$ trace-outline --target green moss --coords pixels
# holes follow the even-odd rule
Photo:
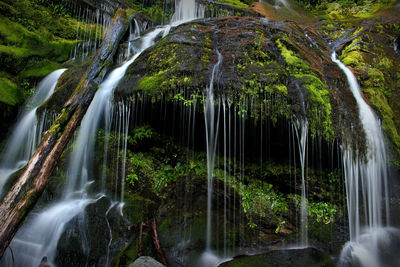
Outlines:
[[[129,17],[136,11],[133,9],[127,9],[126,12],[127,17]]]
[[[60,124],[56,123],[58,124],[53,124],[49,130],[48,131],[49,133],[53,133],[58,132],[60,128]]]
[[[342,50],[340,58],[344,64],[353,68],[357,74],[357,78],[360,84],[360,89],[365,93],[364,95],[368,100],[370,105],[377,111],[377,115],[382,119],[382,128],[390,138],[395,146],[398,153],[400,154],[400,139],[399,130],[400,124],[395,112],[397,105],[397,86],[395,80],[395,73],[400,73],[397,62],[388,55],[386,47],[382,44],[378,44],[373,41],[374,39],[387,38],[386,28],[383,25],[377,24],[377,33],[373,32],[366,32],[354,40]]]
[[[282,95],[287,96],[288,92],[287,91],[287,87],[285,85],[281,84],[276,84],[274,85],[265,87],[264,90],[265,92],[272,93],[277,92]]]
[[[130,192],[125,192],[125,201],[124,210],[127,217],[129,221],[133,224],[137,224],[141,222],[146,221],[153,217],[155,211],[156,204],[153,200],[145,198],[138,194]]]
[[[22,78],[23,77],[33,77],[38,78],[46,76],[48,74],[53,71],[57,69],[59,69],[63,66],[59,63],[54,61],[47,60],[43,60],[43,61],[33,63],[28,66],[26,70],[21,73]]]
[[[292,50],[288,48],[289,46],[294,47],[287,36],[283,36],[282,40],[277,38],[276,43],[281,52],[281,53],[287,64],[287,70],[291,76],[301,80],[303,87],[309,92],[308,96],[309,106],[306,111],[310,126],[311,134],[321,133],[328,139],[332,139],[334,135],[331,116],[332,114],[332,108],[330,102],[330,94],[329,90],[326,86],[320,79],[315,72],[312,71],[308,63],[303,60]]]
[[[246,8],[249,6],[241,1],[237,0],[220,0],[217,2],[219,2],[233,6],[242,8]]]
[[[361,46],[362,42],[362,38],[358,37],[353,40],[350,44],[343,49],[341,53],[340,60],[347,66],[349,66],[355,68],[359,68],[366,67],[365,61],[364,61],[362,53],[360,51]]]
[[[311,10],[314,14],[319,16],[325,18],[338,21],[350,21],[364,19],[370,19],[376,17],[378,12],[388,8],[394,4],[396,0],[365,1],[321,1],[319,0],[312,3],[303,0],[299,2],[306,7],[304,8]]]
[[[281,53],[285,60],[288,65],[289,65],[291,74],[292,73],[297,73],[309,69],[309,65],[303,60],[298,57],[295,53],[287,48],[279,38],[276,42],[278,47],[281,51]]]
[[[203,52],[201,59],[201,60],[203,63],[203,67],[206,68],[210,63],[210,59],[213,52],[213,45],[211,37],[212,37],[211,33],[207,33],[204,37],[202,44],[202,48]]]
[[[362,54],[358,51],[352,51],[348,53],[345,55],[347,56],[342,58],[342,62],[347,66],[354,67],[358,67],[364,64],[364,62]]]
[[[329,90],[323,82],[317,77],[313,75],[308,74],[304,75],[295,75],[295,77],[299,79],[303,82],[302,86],[308,90],[309,94],[309,99],[312,103],[310,108],[307,111],[308,115],[311,119],[309,122],[312,133],[315,134],[318,129],[322,130],[323,134],[329,139],[333,138],[333,130],[331,118],[331,107],[330,103]]]
[[[8,46],[0,45],[0,52],[2,55],[2,57],[7,56],[7,55],[10,56],[17,58],[26,58],[31,56],[35,53],[29,49],[12,46]]]
[[[159,71],[159,72],[152,76],[145,76],[140,79],[136,88],[136,90],[143,91],[151,95],[153,95],[159,93],[162,89],[161,85],[167,78],[165,74],[165,71]]]
[[[18,104],[22,102],[23,98],[22,90],[14,83],[6,78],[0,77],[0,101],[4,103],[12,106]]]

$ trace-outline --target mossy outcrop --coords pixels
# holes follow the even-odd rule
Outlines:
[[[390,16],[382,21],[376,20],[354,23],[347,25],[352,27],[353,34],[356,38],[346,44],[339,52],[339,57],[343,63],[350,67],[355,74],[365,98],[369,104],[375,111],[382,123],[382,128],[393,146],[394,157],[398,160],[400,153],[400,122],[399,118],[396,114],[400,114],[400,95],[399,91],[400,85],[400,57],[396,52],[396,47],[395,40],[400,34],[400,25],[397,19]]]
[[[145,51],[139,57],[129,68],[121,83],[116,90],[117,99],[140,92],[152,96],[155,100],[163,98],[171,99],[177,96],[184,101],[190,101],[194,97],[200,97],[209,85],[212,69],[217,59],[215,50],[217,47],[223,56],[219,77],[215,78],[214,94],[230,99],[239,106],[251,99],[260,104],[264,103],[268,106],[263,112],[274,121],[281,117],[305,119],[309,121],[312,134],[320,134],[329,139],[344,136],[356,142],[362,142],[362,136],[352,133],[350,125],[359,130],[358,112],[354,99],[348,90],[342,73],[330,60],[328,44],[312,30],[303,28],[292,22],[283,23],[264,19],[229,17],[227,18],[200,20],[179,26],[152,48]],[[259,117],[260,109],[244,110],[248,117]]]

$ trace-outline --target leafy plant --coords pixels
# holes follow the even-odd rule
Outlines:
[[[309,216],[314,216],[317,222],[322,222],[326,224],[332,223],[335,221],[335,217],[337,212],[337,206],[333,204],[324,202],[319,202],[317,203],[310,203],[308,213]]]
[[[137,145],[139,141],[143,141],[142,140],[151,138],[153,135],[153,129],[148,125],[142,125],[144,126],[137,127],[135,128],[133,136],[128,136],[128,140],[129,144],[133,145]]]
[[[139,179],[140,178],[136,175],[138,174],[128,174],[125,179],[127,183],[131,185],[132,186],[136,185],[135,184]]]

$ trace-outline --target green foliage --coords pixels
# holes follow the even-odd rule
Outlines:
[[[125,0],[126,3],[137,11],[144,14],[150,18],[151,18],[154,23],[157,24],[165,24],[169,22],[172,16],[174,11],[171,5],[165,5],[165,2],[161,0],[146,1],[134,0]]]
[[[137,174],[128,174],[125,179],[128,184],[132,186],[134,186],[137,181],[139,180],[139,176],[138,178]]]
[[[239,185],[239,193],[241,193],[242,199],[242,204],[244,211],[250,214],[255,214],[263,218],[269,215],[274,215],[279,214],[288,210],[287,204],[282,195],[275,192],[271,184],[264,183],[260,181],[255,181],[245,186],[243,185]]]
[[[18,91],[18,86],[11,81],[6,78],[0,77],[0,101],[7,104],[11,105],[15,105],[22,102],[22,98],[23,96],[19,90]]]
[[[338,1],[330,0],[297,0],[301,5],[307,9],[313,11],[317,15],[321,15],[326,17],[330,19],[338,20],[359,19],[366,19],[374,17],[376,13],[384,9],[389,7],[394,4],[397,0],[379,0],[375,1],[369,0],[342,0]]]
[[[78,29],[82,36],[91,34],[91,39],[95,39],[95,25],[84,22],[79,22],[68,14],[68,10],[65,6],[65,1],[59,0],[52,1],[40,0],[17,0],[13,1],[6,1],[0,2],[0,10],[2,14],[0,17],[0,60],[3,67],[1,71],[5,73],[9,81],[18,86],[12,90],[19,91],[18,95],[27,96],[33,87],[19,86],[25,82],[32,84],[36,84],[40,79],[54,70],[60,68],[62,63],[68,60],[71,52],[76,42],[76,31]],[[97,33],[98,38],[102,38],[102,33]],[[9,104],[14,102],[3,102]]]
[[[176,182],[176,181],[179,176],[180,172],[180,164],[174,168],[170,165],[165,165],[158,171],[153,184],[153,189],[157,192],[159,192],[164,188],[171,182]]]
[[[129,144],[133,145],[137,145],[139,141],[141,141],[145,139],[149,139],[152,138],[153,134],[153,129],[148,125],[143,125],[145,126],[140,126],[135,128],[134,130],[133,137],[132,136],[128,136],[128,140]]]
[[[337,206],[331,203],[322,202],[319,202],[315,203],[310,203],[308,211],[308,215],[316,218],[314,219],[318,222],[322,222],[326,224],[334,223],[337,212]]]

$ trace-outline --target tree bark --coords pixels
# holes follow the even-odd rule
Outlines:
[[[138,249],[138,257],[143,256],[142,242],[143,232],[143,227],[145,226],[150,229],[153,242],[158,258],[157,258],[161,263],[167,267],[171,266],[169,265],[165,254],[161,246],[160,239],[159,239],[157,226],[155,218],[152,219],[146,222],[142,222],[139,224]]]
[[[48,182],[52,171],[67,144],[81,121],[99,86],[108,70],[118,46],[119,42],[128,28],[130,22],[135,15],[135,12],[125,11],[118,9],[100,47],[78,85],[71,96],[65,104],[60,115],[57,118],[52,126],[44,135],[41,142],[22,173],[5,197],[0,205],[0,259],[11,241],[24,219],[36,202],[40,196]]]
[[[152,235],[153,243],[155,247],[156,251],[161,262],[162,263],[166,266],[169,267],[168,260],[167,262],[166,256],[161,246],[160,240],[158,235],[158,231],[156,221],[155,219],[154,219],[149,222],[149,227],[152,231]]]

